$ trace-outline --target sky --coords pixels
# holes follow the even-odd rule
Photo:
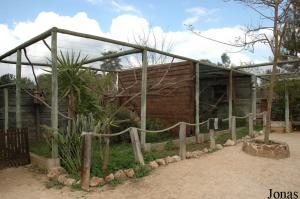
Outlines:
[[[238,65],[251,62],[256,63],[268,61],[271,55],[271,53],[267,46],[260,44],[256,45],[254,52],[244,51],[235,53],[238,49],[207,40],[200,37],[188,30],[187,25],[193,25],[194,29],[202,35],[207,36],[222,41],[232,43],[239,37],[244,35],[243,29],[247,26],[263,23],[257,13],[244,5],[233,1],[215,0],[142,0],[24,0],[0,0],[1,4],[0,11],[0,54],[54,26],[81,32],[98,35],[134,43],[134,40],[145,33],[150,31],[154,33],[159,43],[166,40],[172,44],[171,52],[196,59],[208,59],[215,63],[221,62],[221,54],[225,52],[229,55],[233,64]],[[31,49],[29,54],[33,56],[46,56],[45,49],[40,45]],[[77,51],[81,47],[73,45],[74,41],[66,39],[62,37],[61,41],[65,48],[76,48]],[[98,48],[90,43],[83,43],[82,41],[81,45],[86,44],[86,52],[96,52]],[[14,69],[10,69],[6,64],[0,71],[0,75],[8,71],[14,73]]]

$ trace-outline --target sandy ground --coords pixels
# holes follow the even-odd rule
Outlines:
[[[114,188],[107,186],[101,189],[89,193],[78,191],[73,191],[66,187],[60,190],[45,188],[45,176],[32,173],[23,167],[6,169],[0,171],[0,199],[43,199],[78,198],[103,198],[107,199],[122,198],[183,198],[187,199],[192,198],[198,199],[219,198],[227,199],[232,198],[255,199],[268,197],[270,188],[277,191],[295,191],[300,192],[300,133],[293,133],[291,134],[272,134],[270,138],[288,142],[291,150],[291,158],[280,160],[275,160],[250,156],[241,151],[241,144],[233,147],[228,147],[220,151],[210,154],[205,155],[198,159],[191,159],[172,164],[165,167],[161,167],[153,172],[148,176],[138,180],[131,180]]]

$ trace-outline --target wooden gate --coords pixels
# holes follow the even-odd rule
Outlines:
[[[0,168],[10,167],[14,167],[22,165],[29,164],[30,162],[29,150],[28,139],[28,130],[29,129],[26,128],[22,129],[8,129],[6,132],[4,129],[0,129]]]

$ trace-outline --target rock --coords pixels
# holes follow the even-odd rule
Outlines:
[[[100,185],[104,185],[105,183],[104,179],[102,178],[96,177],[92,177],[90,180],[90,186],[92,187],[96,187]]]
[[[159,167],[158,163],[155,161],[151,161],[151,163],[150,161],[148,165],[150,169],[155,169]]]
[[[62,184],[64,184],[64,183],[67,179],[68,175],[66,174],[62,174],[58,176],[57,181]]]
[[[250,137],[251,136],[247,135],[243,138],[246,139],[250,139]]]
[[[181,157],[177,155],[172,156],[172,158],[177,162],[181,160]]]
[[[186,152],[186,158],[189,159],[193,157],[192,153],[190,152]]]
[[[66,172],[64,168],[60,167],[57,167],[49,169],[47,174],[48,180],[52,181],[57,180],[59,175],[64,174],[66,174]]]
[[[174,158],[173,158],[169,156],[168,155],[165,159],[165,161],[167,164],[175,162]]]
[[[156,162],[157,162],[159,166],[164,165],[166,165],[166,163],[164,159],[157,159]]]
[[[229,139],[222,145],[227,146],[234,146],[235,144],[233,140]]]
[[[140,166],[136,166],[132,169],[134,169],[134,172],[138,172],[139,171],[141,167]]]
[[[264,134],[263,130],[261,130],[257,133],[260,135],[263,135]]]
[[[72,178],[68,178],[64,181],[64,185],[69,186],[71,186],[76,183],[76,180]]]
[[[201,151],[205,153],[209,152],[207,148],[205,148]]]
[[[125,178],[127,177],[124,171],[122,170],[118,170],[118,171],[114,173],[114,179],[119,180],[127,179]]]
[[[110,174],[109,175],[105,177],[105,182],[109,182],[113,180],[114,180],[114,175],[112,173]]]
[[[214,151],[214,149],[210,148],[208,150],[209,154],[210,153]]]
[[[124,170],[125,173],[127,177],[132,178],[133,177],[135,173],[133,169],[131,168],[132,169],[128,169]]]
[[[199,158],[202,154],[203,156],[203,152],[198,150],[191,152],[191,158]]]
[[[217,144],[216,147],[216,149],[221,150],[223,149],[223,146],[221,144]]]

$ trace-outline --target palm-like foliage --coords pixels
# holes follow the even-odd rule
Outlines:
[[[62,98],[68,97],[68,113],[70,118],[75,119],[77,113],[84,113],[97,107],[96,99],[94,94],[88,86],[88,80],[93,76],[92,72],[86,69],[82,69],[82,67],[87,60],[87,56],[82,57],[80,53],[76,54],[73,51],[70,55],[68,52],[64,54],[60,51],[60,56],[58,59],[59,63],[58,68],[58,77],[60,93]]]

